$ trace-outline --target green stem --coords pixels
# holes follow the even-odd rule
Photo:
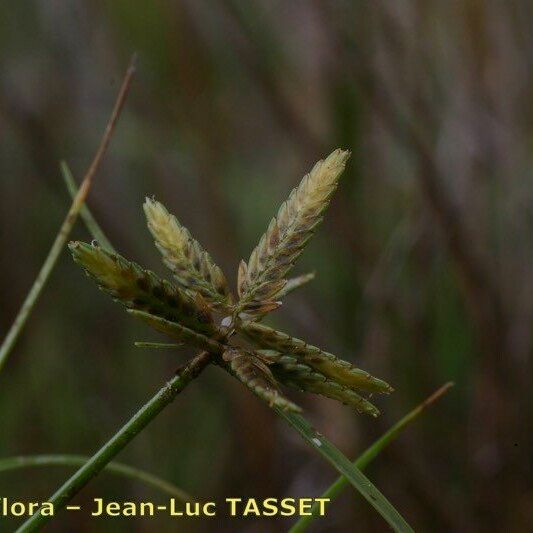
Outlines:
[[[183,346],[183,343],[165,343],[155,342],[135,341],[134,346],[138,348],[164,349],[178,348]]]
[[[417,419],[425,410],[428,407],[445,394],[454,384],[449,382],[441,387],[423,402],[401,419],[360,455],[353,465],[361,470],[367,467],[370,462],[389,445],[396,439],[403,430]],[[301,516],[295,524],[290,528],[289,533],[301,533],[307,530],[310,525],[319,515],[319,507],[316,503],[310,510],[311,515],[305,516]],[[348,479],[344,476],[340,476],[321,496],[321,498],[327,498],[330,502],[337,498],[349,483]]]
[[[92,479],[141,431],[194,379],[204,370],[211,361],[211,356],[206,352],[201,352],[196,356],[175,376],[124,425],[118,432],[56,491],[47,501],[52,503],[56,512],[61,509]],[[37,531],[53,517],[42,515],[39,510],[27,520],[17,531],[19,533]]]
[[[56,237],[47,257],[20,309],[0,348],[0,372],[23,329],[63,249],[91,187],[93,178],[99,167],[116,125],[129,90],[135,69],[135,58],[132,58],[123,81],[112,112],[99,146],[86,174]]]
[[[96,239],[101,247],[110,252],[115,253],[117,252],[86,205],[83,205],[80,211],[80,216],[94,239]],[[60,161],[60,169],[67,188],[72,198],[73,200],[79,191],[71,171],[66,161]]]
[[[79,455],[55,455],[20,456],[7,458],[0,460],[0,472],[4,472],[23,468],[57,466],[83,466],[91,457]],[[178,487],[154,475],[134,467],[118,462],[112,462],[105,465],[105,470],[128,478],[143,482],[171,496],[184,503],[188,501],[194,501],[194,498]]]
[[[55,265],[64,246],[77,217],[77,213],[71,209],[64,222],[54,242],[44,263],[22,305],[0,348],[0,372],[7,361],[7,359],[23,329]]]

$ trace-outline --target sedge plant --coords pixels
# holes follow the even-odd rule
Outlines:
[[[149,229],[166,265],[172,271],[173,281],[166,280],[119,255],[103,234],[83,204],[92,178],[111,135],[130,83],[133,69],[129,69],[100,149],[78,193],[66,165],[62,164],[62,171],[75,199],[75,212],[66,231],[59,231],[65,240],[79,212],[99,243],[72,242],[69,246],[74,258],[96,282],[100,288],[126,307],[131,315],[173,339],[172,348],[186,345],[198,348],[200,352],[187,363],[99,450],[48,499],[59,510],[88,483],[186,387],[208,366],[213,364],[228,372],[278,412],[301,436],[305,441],[327,460],[353,485],[396,531],[413,531],[398,512],[372,483],[331,443],[304,419],[299,406],[284,396],[280,386],[286,386],[328,397],[353,407],[358,411],[376,417],[380,412],[369,400],[374,393],[388,394],[393,390],[387,383],[328,352],[261,323],[266,315],[279,308],[285,295],[313,279],[314,273],[289,278],[289,273],[321,221],[349,157],[349,152],[338,149],[316,164],[282,205],[246,262],[242,260],[238,268],[236,294],[232,293],[224,273],[184,226],[159,202],[147,198],[144,207]],[[36,531],[51,519],[38,512],[22,524],[18,531]],[[156,343],[136,343],[142,347],[158,347]],[[23,320],[16,328],[17,335],[25,325]]]
[[[291,279],[287,276],[321,221],[349,157],[349,152],[338,149],[313,167],[282,205],[246,262],[241,260],[237,275],[237,295],[232,294],[225,275],[205,249],[196,241],[187,228],[158,201],[147,197],[144,206],[148,227],[165,264],[172,273],[173,281],[166,280],[119,255],[93,243],[73,242],[69,245],[74,259],[97,284],[101,289],[126,307],[129,314],[178,342],[208,352],[213,364],[223,368],[268,404],[288,412],[301,412],[300,407],[285,396],[281,390],[281,385],[325,396],[353,407],[362,413],[377,417],[379,411],[367,397],[375,393],[389,394],[393,389],[386,382],[322,349],[261,323],[265,316],[280,307],[281,299],[288,287],[298,285],[300,278]]]

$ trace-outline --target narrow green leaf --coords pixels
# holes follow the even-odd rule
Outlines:
[[[134,346],[138,348],[142,348],[163,349],[178,348],[183,346],[183,343],[167,343],[153,342],[139,341],[134,342]]]
[[[447,382],[424,401],[395,424],[359,456],[353,465],[362,471],[379,453],[396,439],[404,429],[417,419],[425,410],[428,407],[441,397],[453,386],[453,382]],[[319,507],[315,504],[311,509],[309,516],[301,516],[288,532],[290,533],[301,533],[307,530],[309,526],[318,516]],[[344,476],[340,476],[321,496],[332,501],[337,498],[344,489],[349,483],[348,479]]]
[[[49,521],[53,519],[57,514],[79,491],[105,468],[119,452],[128,445],[163,409],[171,403],[180,392],[210,364],[211,358],[205,351],[195,357],[170,380],[117,432],[52,495],[46,501],[52,503],[56,512],[53,516],[43,515],[39,510],[30,517],[17,529],[17,533],[27,533],[39,530]]]
[[[24,328],[32,312],[34,307],[52,272],[63,249],[91,187],[93,179],[99,167],[110,141],[128,93],[135,70],[135,61],[133,56],[124,78],[112,112],[94,157],[84,177],[80,188],[75,196],[45,260],[13,323],[0,347],[0,371],[3,367]]]
[[[55,454],[53,455],[19,456],[0,459],[0,472],[4,472],[23,468],[57,466],[83,466],[91,457],[79,455],[71,455]],[[118,462],[110,462],[105,466],[105,470],[115,474],[142,482],[159,490],[184,503],[195,499],[177,486],[149,473],[134,467]]]
[[[133,309],[128,309],[127,312],[150,326],[158,331],[167,335],[180,342],[183,342],[209,352],[221,354],[224,349],[222,345],[213,339],[175,322],[153,315],[149,313]]]
[[[89,232],[102,248],[110,252],[116,253],[115,249],[86,205],[85,203],[81,208],[80,215]],[[67,188],[73,200],[75,198],[78,192],[78,187],[70,169],[66,161],[60,161],[60,169]]]
[[[410,532],[414,531],[399,513],[385,497],[359,469],[355,466],[330,442],[313,428],[305,418],[298,414],[285,412],[276,408],[277,413],[287,421],[302,437],[309,445],[317,451],[341,473],[381,515],[396,532]]]

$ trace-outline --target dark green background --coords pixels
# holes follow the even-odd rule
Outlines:
[[[531,376],[533,341],[531,134],[533,39],[528,1],[399,2],[194,0],[180,1],[22,1],[3,3],[0,18],[0,327],[6,332],[50,247],[69,203],[57,164],[64,157],[79,180],[93,156],[131,52],[138,51],[138,74],[116,132],[88,202],[116,247],[127,256],[164,274],[144,222],[140,205],[147,194],[162,200],[201,241],[234,282],[238,260],[247,256],[279,205],[315,161],[339,146],[354,152],[324,224],[295,270],[317,270],[316,282],[288,298],[271,322],[351,361],[394,384],[394,395],[376,400],[384,415],[374,422],[333,401],[295,394],[313,423],[353,458],[387,427],[446,380],[456,381],[456,388],[375,462],[367,473],[418,531],[524,531],[533,529]],[[0,456],[41,453],[93,453],[168,378],[189,354],[135,349],[132,341],[159,339],[99,292],[64,253],[0,379]],[[229,496],[317,496],[336,474],[245,388],[213,367],[194,384],[121,454],[118,459],[157,474],[205,500]],[[386,525],[353,490],[348,490],[314,531],[386,531]],[[0,496],[45,500],[70,471],[55,467],[0,475]],[[47,528],[51,531],[169,531],[183,528],[169,519],[93,521],[64,513]],[[116,499],[165,499],[147,487],[103,473],[74,500],[80,504],[98,496]],[[188,522],[185,531],[279,531],[289,527],[289,520],[249,520],[237,523],[224,520]],[[91,239],[79,224],[74,238]],[[14,524],[1,522],[0,530],[11,530]]]

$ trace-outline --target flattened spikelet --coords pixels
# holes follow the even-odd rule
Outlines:
[[[222,271],[213,261],[211,257],[191,235],[189,231],[159,202],[147,197],[143,207],[146,215],[148,227],[154,238],[157,247],[161,253],[165,264],[173,273],[175,278],[182,288],[198,292],[209,302],[216,307],[225,308],[231,304],[231,297],[226,279]]]
[[[261,238],[259,244],[253,251],[248,262],[245,283],[240,287],[242,305],[265,300],[273,300],[283,287],[281,283],[301,253],[307,242],[322,219],[322,215],[328,204],[349,156],[349,152],[337,149],[324,160],[317,162],[309,174],[304,177],[299,186],[292,191],[289,197],[281,206],[276,217],[272,219],[267,231]]]
[[[252,354],[244,351],[230,348],[223,355],[223,360],[228,363],[231,373],[259,397],[271,405],[287,411],[301,412],[300,408],[282,396],[276,386],[274,378],[264,363]]]
[[[311,367],[305,364],[300,363],[296,358],[280,354],[277,356],[271,355],[266,357],[272,361],[277,360],[269,367],[277,380],[285,385],[304,391],[322,395],[354,407],[360,412],[368,414],[375,417],[379,415],[379,410],[370,402],[349,388],[340,384],[334,380],[328,379],[322,374]]]
[[[80,242],[74,242],[69,244],[74,260],[83,267],[88,275],[94,279],[100,288],[127,307],[147,312],[170,321],[179,323],[196,331],[210,335],[215,334],[217,330],[208,311],[204,308],[199,308],[193,299],[183,291],[165,280],[161,279],[152,272],[143,269],[135,263],[127,260],[118,254],[111,253],[99,247]]]
[[[309,366],[329,379],[353,390],[360,390],[369,392],[390,393],[393,389],[384,381],[374,377],[367,372],[355,367],[350,363],[341,359],[330,353],[308,344],[306,342],[264,325],[251,322],[240,325],[238,331],[246,338],[261,348],[271,349],[284,354],[288,354],[298,359],[298,361]]]

